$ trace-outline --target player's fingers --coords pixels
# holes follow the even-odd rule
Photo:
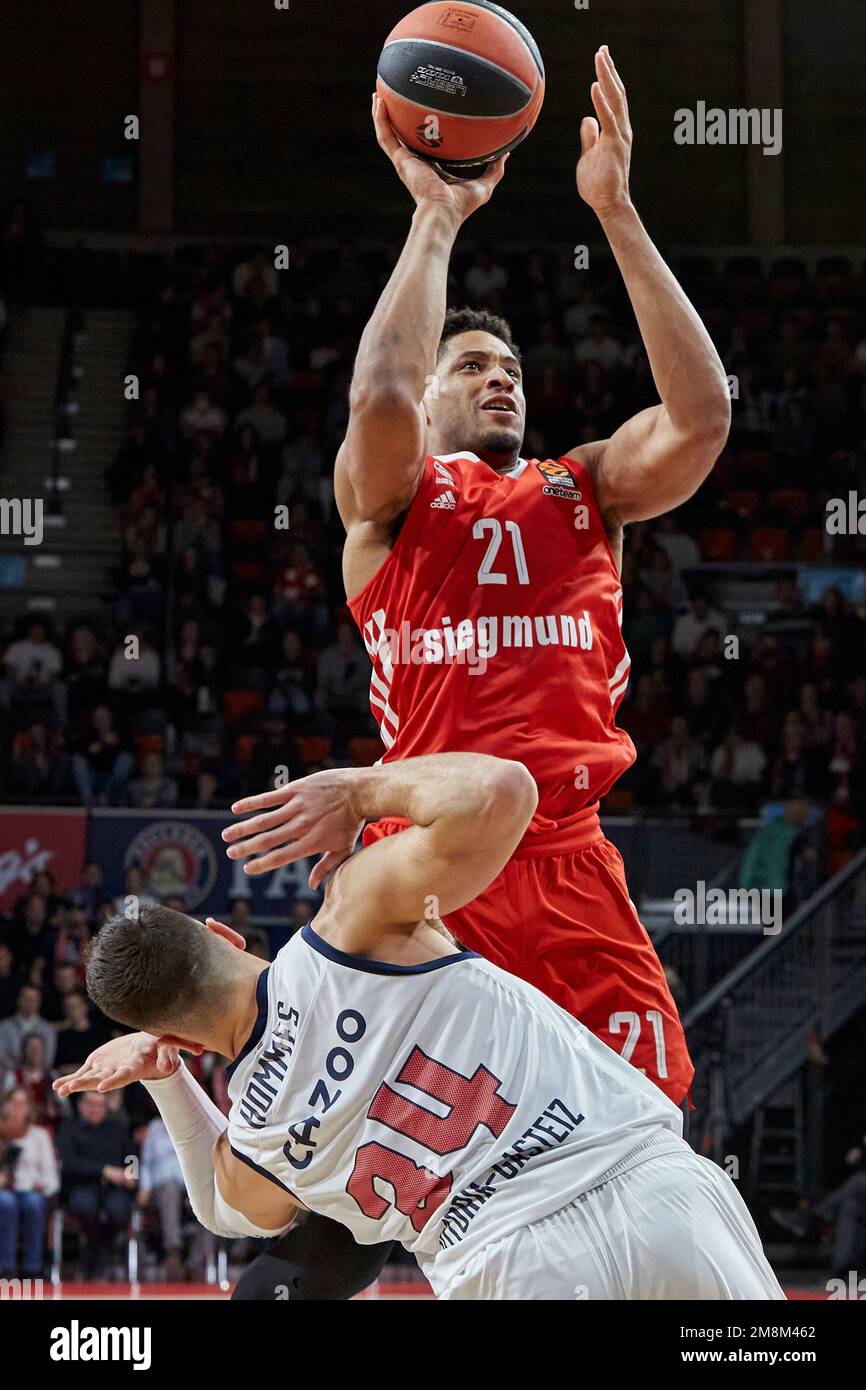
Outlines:
[[[295,794],[296,783],[287,783],[286,785],[267,792],[244,798],[232,804],[231,809],[234,814],[241,815],[265,810],[286,804]]]
[[[93,1074],[93,1067],[88,1063],[84,1063],[77,1071],[59,1079],[54,1085],[54,1089],[61,1095],[67,1095],[73,1091],[81,1088],[81,1083],[87,1081]]]
[[[580,136],[581,154],[583,155],[589,152],[597,142],[599,138],[599,126],[597,121],[592,117],[584,117],[581,122],[580,129]]]
[[[604,60],[606,68],[610,75],[612,81],[623,101],[626,101],[626,93],[623,81],[618,73],[607,45],[603,45],[601,50]]]
[[[265,832],[282,824],[287,824],[296,813],[293,805],[282,804],[275,810],[268,811],[249,819],[227,827],[221,833],[221,837],[225,842],[230,844],[238,842],[259,833]]]
[[[162,1072],[169,1074],[175,1069],[178,1058],[178,1048],[160,1042],[157,1051],[157,1069]]]
[[[624,86],[616,71],[608,50],[605,45],[602,50],[602,84],[605,95],[612,109],[620,131],[625,134],[631,135],[629,119],[627,98]]]
[[[373,98],[373,120],[378,143],[387,155],[395,161],[400,152],[404,149],[394,131],[392,126],[384,103],[378,95],[374,93]]]
[[[309,875],[308,884],[311,890],[317,889],[324,880],[350,856],[351,850],[328,852],[320,858]]]
[[[316,846],[303,841],[298,841],[289,846],[284,846],[244,863],[243,870],[246,875],[255,876],[280,868],[308,857],[316,851]]]
[[[613,136],[619,136],[619,131],[614,114],[605,96],[600,83],[594,82],[591,89],[591,97],[599,122],[602,134],[607,134]]]
[[[483,174],[478,178],[477,182],[493,187],[497,185],[504,175],[506,163],[510,156],[510,150],[495,160]]]
[[[228,857],[233,860],[237,860],[245,858],[252,854],[264,852],[295,841],[300,823],[297,816],[293,821],[257,835],[253,835],[239,844],[232,844],[226,852]]]

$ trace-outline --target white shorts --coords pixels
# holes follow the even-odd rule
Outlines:
[[[785,1296],[763,1252],[756,1227],[734,1183],[720,1167],[683,1146],[683,1151],[657,1155],[613,1178],[543,1220],[520,1229],[478,1251],[440,1295],[451,1300],[785,1300]]]

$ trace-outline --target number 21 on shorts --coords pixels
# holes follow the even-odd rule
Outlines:
[[[630,1011],[616,1011],[609,1016],[608,1029],[612,1035],[620,1035],[624,1028],[627,1034],[620,1054],[624,1060],[631,1061],[641,1033],[641,1018],[638,1013]],[[655,1044],[657,1077],[665,1080],[668,1075],[666,1057],[663,1015],[657,1010],[647,1010],[644,1016],[645,1020],[651,1026]],[[646,1075],[646,1068],[642,1067],[637,1069]]]

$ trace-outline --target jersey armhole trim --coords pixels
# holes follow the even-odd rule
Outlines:
[[[560,456],[557,462],[562,462],[566,461],[570,464],[577,464],[590,490],[596,514],[598,518],[602,539],[608,553],[614,573],[618,582],[622,584],[622,570],[615,557],[610,537],[604,523],[604,518],[600,508],[593,474],[590,468],[579,459],[567,453]],[[624,531],[624,524],[619,528]]]
[[[266,1178],[279,1188],[283,1192],[288,1194],[301,1210],[308,1210],[292,1190],[273,1173],[258,1164],[248,1156],[238,1150],[230,1144],[230,1151],[236,1158],[258,1174]]]
[[[367,973],[402,976],[426,973],[462,961],[479,958],[477,952],[463,951],[414,965],[400,965],[377,961],[341,951],[320,937],[308,922],[301,930],[301,936],[304,942],[320,954],[335,963]]]
[[[361,616],[360,610],[364,603],[385,574],[392,563],[405,547],[405,538],[410,528],[410,523],[421,509],[420,498],[426,487],[432,470],[432,456],[427,455],[419,477],[418,486],[410,504],[404,514],[404,521],[393,544],[373,574],[363,587],[351,598],[347,599],[347,606],[359,624]]]
[[[226,1078],[230,1080],[239,1064],[248,1056],[262,1038],[267,1021],[268,1009],[268,980],[271,966],[267,966],[259,975],[256,987],[257,1017],[252,1030],[237,1056],[226,1068]]]

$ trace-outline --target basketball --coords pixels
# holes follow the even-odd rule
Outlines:
[[[406,146],[450,178],[476,178],[493,161],[522,142],[533,128],[544,98],[545,76],[539,49],[526,27],[503,7],[486,1],[457,5],[434,0],[413,10],[389,34],[378,62],[377,87],[395,131]]]

